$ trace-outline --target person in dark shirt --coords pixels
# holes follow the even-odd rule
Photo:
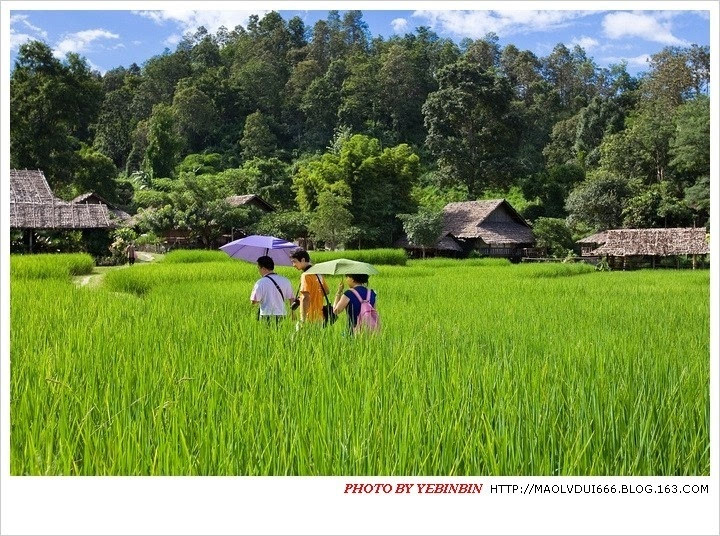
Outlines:
[[[341,282],[339,286],[334,300],[333,309],[336,314],[340,314],[343,310],[347,310],[350,332],[352,333],[357,323],[357,318],[360,311],[361,303],[360,301],[352,290],[348,290],[343,293],[345,283]],[[375,307],[376,297],[376,293],[367,287],[369,280],[369,276],[365,274],[348,274],[345,279],[349,288],[358,292],[363,300],[368,300],[373,307]]]

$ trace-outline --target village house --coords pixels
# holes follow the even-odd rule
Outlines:
[[[625,268],[649,262],[651,267],[655,267],[657,260],[673,256],[678,267],[680,256],[692,256],[693,268],[697,263],[697,257],[709,254],[708,236],[704,227],[700,228],[658,228],[636,229],[616,229],[594,234],[578,242],[581,246],[583,256],[606,257],[611,267],[616,268]]]
[[[425,250],[435,255],[462,257],[474,251],[483,256],[509,258],[517,261],[522,257],[525,249],[534,247],[535,241],[531,227],[505,199],[458,202],[448,203],[443,210],[444,223],[442,232],[434,246]],[[403,236],[394,245],[405,248],[412,255],[417,255],[421,248],[408,242],[407,237]]]
[[[22,170],[10,169],[10,229],[23,231],[28,250],[32,252],[35,231],[92,230],[111,230],[121,225],[122,220],[108,208],[107,204],[101,202],[85,203],[68,202],[55,197],[42,171],[38,170]]]

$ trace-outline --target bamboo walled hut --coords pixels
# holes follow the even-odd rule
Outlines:
[[[33,247],[33,235],[35,231],[64,230],[110,230],[119,226],[122,220],[110,211],[107,205],[101,202],[85,202],[81,203],[64,201],[54,196],[42,171],[38,170],[10,170],[10,230],[21,230],[26,234],[30,253]]]
[[[705,228],[658,228],[656,229],[619,229],[611,230],[588,237],[578,243],[586,243],[590,240],[602,240],[602,244],[587,253],[587,255],[606,257],[611,266],[624,268],[631,264],[642,262],[648,260],[654,268],[657,259],[675,257],[678,266],[680,256],[692,256],[695,268],[698,255],[706,255],[710,253],[707,234]]]
[[[456,202],[445,205],[443,212],[444,223],[442,232],[433,248],[427,250],[435,255],[466,256],[472,251],[485,256],[518,259],[522,256],[524,249],[533,247],[535,240],[530,226],[505,199]],[[407,237],[403,237],[395,243],[414,254],[422,248],[408,243]]]

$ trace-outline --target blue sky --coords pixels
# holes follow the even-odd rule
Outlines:
[[[709,45],[709,12],[691,11],[451,11],[386,11],[375,10],[362,12],[373,36],[381,35],[385,37],[411,32],[418,26],[430,26],[438,35],[460,42],[464,37],[479,38],[492,31],[498,35],[502,46],[512,43],[522,50],[529,49],[539,56],[546,56],[558,42],[570,47],[579,43],[600,67],[626,60],[631,73],[636,74],[646,69],[646,58],[666,46]],[[224,24],[229,30],[238,24],[245,26],[249,15],[258,11],[209,11],[175,10],[153,11],[40,11],[23,10],[11,12],[11,59],[13,63],[20,44],[32,38],[43,40],[51,46],[58,58],[69,52],[76,52],[87,58],[91,66],[103,73],[111,68],[143,62],[167,48],[173,49],[183,34],[203,24],[211,33]],[[280,10],[285,21],[297,15],[304,19],[309,30],[318,19],[327,18],[327,11],[308,11]]]

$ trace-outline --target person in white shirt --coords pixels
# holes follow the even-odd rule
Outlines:
[[[294,299],[294,292],[290,281],[286,278],[280,275],[274,273],[274,260],[268,256],[262,256],[257,259],[257,263],[259,272],[262,277],[257,281],[251,293],[250,300],[253,305],[259,305],[258,318],[270,322],[274,317],[276,324],[282,318],[286,316],[285,300],[291,303]]]

